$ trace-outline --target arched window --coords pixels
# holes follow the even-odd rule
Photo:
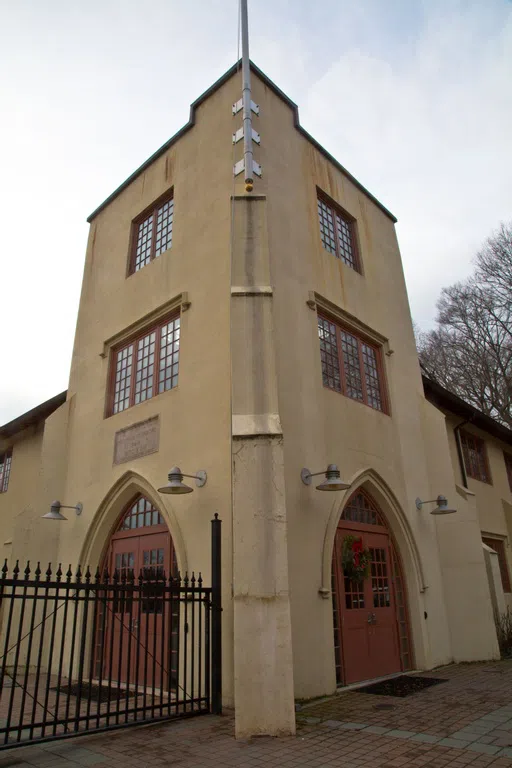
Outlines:
[[[371,498],[363,492],[359,491],[354,494],[348,502],[343,511],[342,520],[361,524],[372,525],[385,526],[385,523],[377,507]]]
[[[165,524],[164,520],[158,511],[149,500],[142,496],[133,502],[124,515],[118,527],[117,531],[125,531],[139,528]]]

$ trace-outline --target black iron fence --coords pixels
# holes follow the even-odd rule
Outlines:
[[[10,575],[6,561],[0,582],[0,749],[132,725],[139,723],[221,711],[221,678],[220,521],[216,518],[212,523],[212,587],[205,587],[201,576],[168,577],[160,568],[147,568],[136,574],[128,568],[111,573],[78,568],[74,574],[70,568],[64,574],[60,565],[54,573],[50,564],[44,573],[38,564],[33,572],[29,563],[22,572],[17,562]]]

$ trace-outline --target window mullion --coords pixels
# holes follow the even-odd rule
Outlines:
[[[152,233],[151,247],[150,256],[150,260],[153,260],[155,258],[156,250],[156,238],[157,216],[158,208],[155,208],[153,212]]]
[[[339,240],[338,223],[337,218],[337,214],[335,209],[332,208],[330,209],[333,221],[335,241],[336,255],[339,260],[342,260],[341,255],[341,249]]]
[[[341,342],[341,329],[335,324],[336,335],[336,339],[338,352],[338,359],[340,375],[341,392],[346,396],[348,390],[346,382],[345,369],[344,364],[342,343]]]
[[[362,351],[362,344],[361,340],[357,337],[355,337],[357,341],[358,349],[358,355],[360,367],[361,383],[362,388],[363,402],[369,406],[369,402],[366,384],[366,375],[363,356]]]
[[[154,383],[153,388],[154,396],[160,393],[159,384],[160,369],[159,368],[160,364],[161,344],[162,325],[156,329],[155,338],[154,368]]]
[[[131,346],[133,347],[132,354],[132,369],[130,383],[130,390],[129,407],[135,406],[135,391],[136,375],[137,361],[138,347],[140,342],[140,338],[139,340],[132,342]]]

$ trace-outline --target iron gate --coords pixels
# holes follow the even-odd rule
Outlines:
[[[89,569],[63,572],[61,566],[53,573],[51,564],[43,574],[39,562],[33,573],[28,562],[24,571],[16,564],[10,576],[6,560],[0,581],[1,630],[0,685],[0,749],[173,718],[221,711],[221,673],[220,522],[216,514],[212,524],[212,587],[205,587],[201,576],[169,577],[157,568],[145,568],[138,575],[126,568],[112,573],[96,571],[93,576]]]

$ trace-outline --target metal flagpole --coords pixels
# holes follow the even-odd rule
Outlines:
[[[253,166],[252,133],[251,98],[250,63],[249,54],[248,13],[247,0],[241,0],[241,26],[242,48],[242,70],[243,88],[242,92],[244,147],[244,161],[245,183],[253,185]]]

